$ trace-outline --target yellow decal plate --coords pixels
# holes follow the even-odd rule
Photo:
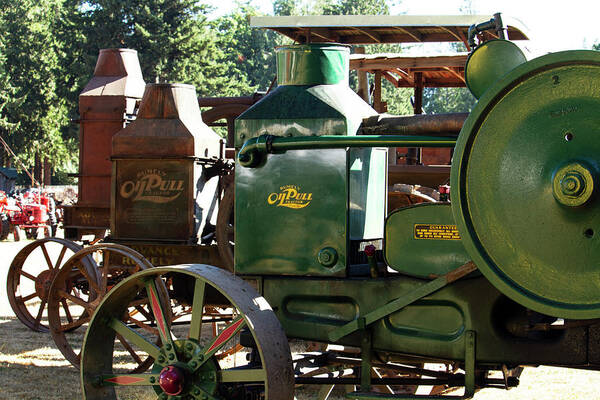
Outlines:
[[[271,193],[267,196],[267,204],[278,207],[284,207],[294,209],[299,209],[307,207],[312,202],[312,193],[302,192],[299,186],[295,185],[286,185],[280,187],[280,191]]]
[[[414,224],[414,239],[437,240],[459,240],[461,239],[458,231],[456,225],[427,224]]]

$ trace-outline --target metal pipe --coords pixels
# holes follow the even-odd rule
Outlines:
[[[383,385],[423,385],[427,386],[446,385],[453,387],[464,386],[464,374],[456,374],[448,379],[430,378],[372,378],[372,385],[376,386]],[[328,384],[351,385],[356,385],[360,384],[360,378],[349,377],[349,378],[342,377],[324,378],[318,378],[308,377],[310,378],[297,377],[294,382],[299,385],[304,384]],[[500,378],[488,378],[478,379],[477,383],[479,387],[499,387],[503,388],[510,387],[516,387],[520,381],[515,377],[508,377],[506,381]]]
[[[415,136],[384,136],[380,135],[346,136],[331,136],[285,137],[278,137],[270,135],[262,135],[258,137],[249,139],[242,147],[238,154],[238,159],[241,165],[249,168],[258,166],[262,161],[264,155],[271,153],[278,153],[290,150],[319,149],[330,149],[354,147],[454,147],[456,143],[455,138],[439,137]]]
[[[457,137],[469,113],[448,113],[444,114],[429,114],[405,116],[380,115],[364,119],[359,129],[359,134],[362,135],[368,134],[373,135],[415,135],[434,136]]]
[[[483,22],[479,24],[475,24],[471,25],[468,29],[468,43],[472,50],[476,47],[475,42],[475,36],[479,33],[488,30],[495,30],[499,38],[504,39],[504,29],[501,17],[501,13],[495,13],[493,18],[488,21]]]

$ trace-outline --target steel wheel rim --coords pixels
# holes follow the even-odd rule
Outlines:
[[[41,272],[46,273],[45,280],[36,282],[37,285],[42,285],[49,286],[58,271],[69,257],[66,251],[70,251],[74,254],[81,250],[83,247],[69,240],[54,238],[44,238],[29,244],[19,251],[13,260],[9,268],[7,278],[7,294],[12,310],[20,321],[29,328],[35,331],[44,332],[49,332],[48,326],[41,323],[44,311],[47,306],[48,295],[49,291],[45,289],[45,294],[41,297],[37,296],[33,297],[28,300],[22,300],[31,296],[31,294],[24,296],[17,296],[17,292],[19,292],[22,285],[21,278],[22,277],[35,282],[39,275],[34,277],[31,273],[22,270],[28,257],[38,248],[42,249],[47,268]],[[26,302],[35,298],[39,298],[41,302],[35,316],[31,314],[27,308]],[[46,243],[56,243],[63,246],[56,260],[52,260],[52,252],[46,248]]]
[[[231,397],[222,393],[236,382],[244,387],[258,379],[264,387],[266,400],[293,399],[293,375],[290,352],[286,337],[276,317],[266,302],[250,285],[226,271],[215,267],[199,264],[188,264],[179,266],[159,267],[141,272],[123,281],[108,294],[96,311],[86,334],[82,355],[81,379],[84,396],[88,400],[117,398],[116,389],[128,386],[146,386],[154,389],[159,399],[169,398],[160,385],[160,373],[165,367],[174,366],[185,371],[186,380],[183,385],[183,392],[177,394],[188,399],[222,399]],[[181,338],[173,337],[170,328],[160,330],[166,344],[162,348],[152,347],[148,341],[142,346],[158,360],[151,374],[114,374],[112,348],[116,331],[126,336],[134,338],[135,332],[126,332],[114,317],[122,312],[122,304],[139,291],[153,291],[152,285],[156,278],[169,274],[180,274],[193,285],[192,318]],[[231,340],[243,326],[247,326],[258,348],[261,363],[259,368],[221,370],[214,368],[202,371],[203,366],[214,361],[214,354]],[[199,341],[202,324],[202,314],[194,311],[205,307],[205,293],[222,296],[240,312],[215,339],[203,346]],[[178,353],[169,361],[170,355],[179,347],[188,348],[189,354],[186,358]],[[159,326],[168,326],[160,323],[160,312],[164,307],[160,305],[154,309]]]
[[[63,355],[74,367],[79,368],[81,353],[75,349],[78,344],[77,338],[66,334],[78,329],[90,321],[94,311],[104,296],[110,289],[108,276],[121,268],[123,266],[106,263],[102,266],[98,266],[92,257],[95,252],[102,252],[103,257],[114,255],[126,258],[134,265],[132,273],[153,267],[141,254],[125,246],[114,244],[101,244],[88,247],[75,254],[67,261],[56,275],[49,292],[48,301],[48,311],[49,329],[54,342]],[[87,283],[90,295],[78,296],[70,291],[77,279],[84,287]],[[147,359],[143,360],[137,360],[138,366],[134,368],[134,372],[142,372],[152,365],[152,360]],[[73,306],[79,306],[86,310],[75,318],[68,309]],[[159,285],[160,296],[165,298],[167,289]],[[66,317],[68,323],[62,324]]]

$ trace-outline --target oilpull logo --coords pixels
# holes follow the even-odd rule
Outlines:
[[[293,209],[299,209],[307,207],[312,202],[312,193],[305,193],[301,192],[300,187],[296,185],[285,185],[280,188],[280,192],[274,192],[268,195],[267,202],[270,205],[274,205],[278,207],[285,207]]]
[[[148,169],[137,173],[136,180],[125,181],[120,188],[120,195],[126,199],[132,199],[132,201],[144,201],[161,204],[171,202],[180,196],[184,189],[184,180],[173,180],[165,179],[166,172],[156,169]]]

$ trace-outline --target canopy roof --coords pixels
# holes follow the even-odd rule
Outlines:
[[[354,54],[350,56],[350,69],[366,71],[372,73],[380,72],[382,76],[397,87],[413,87],[417,85],[425,87],[460,87],[465,86],[464,71],[468,53],[456,53],[451,55],[421,56],[408,56],[401,54]]]
[[[408,43],[431,42],[466,42],[469,26],[493,19],[492,15],[448,15],[436,16],[400,15],[396,16],[380,15],[324,15],[320,16],[251,16],[250,23],[252,27],[274,30],[300,43],[313,42],[332,42],[348,44]],[[502,20],[508,31],[508,40],[527,40],[526,28],[520,21],[503,16]]]

